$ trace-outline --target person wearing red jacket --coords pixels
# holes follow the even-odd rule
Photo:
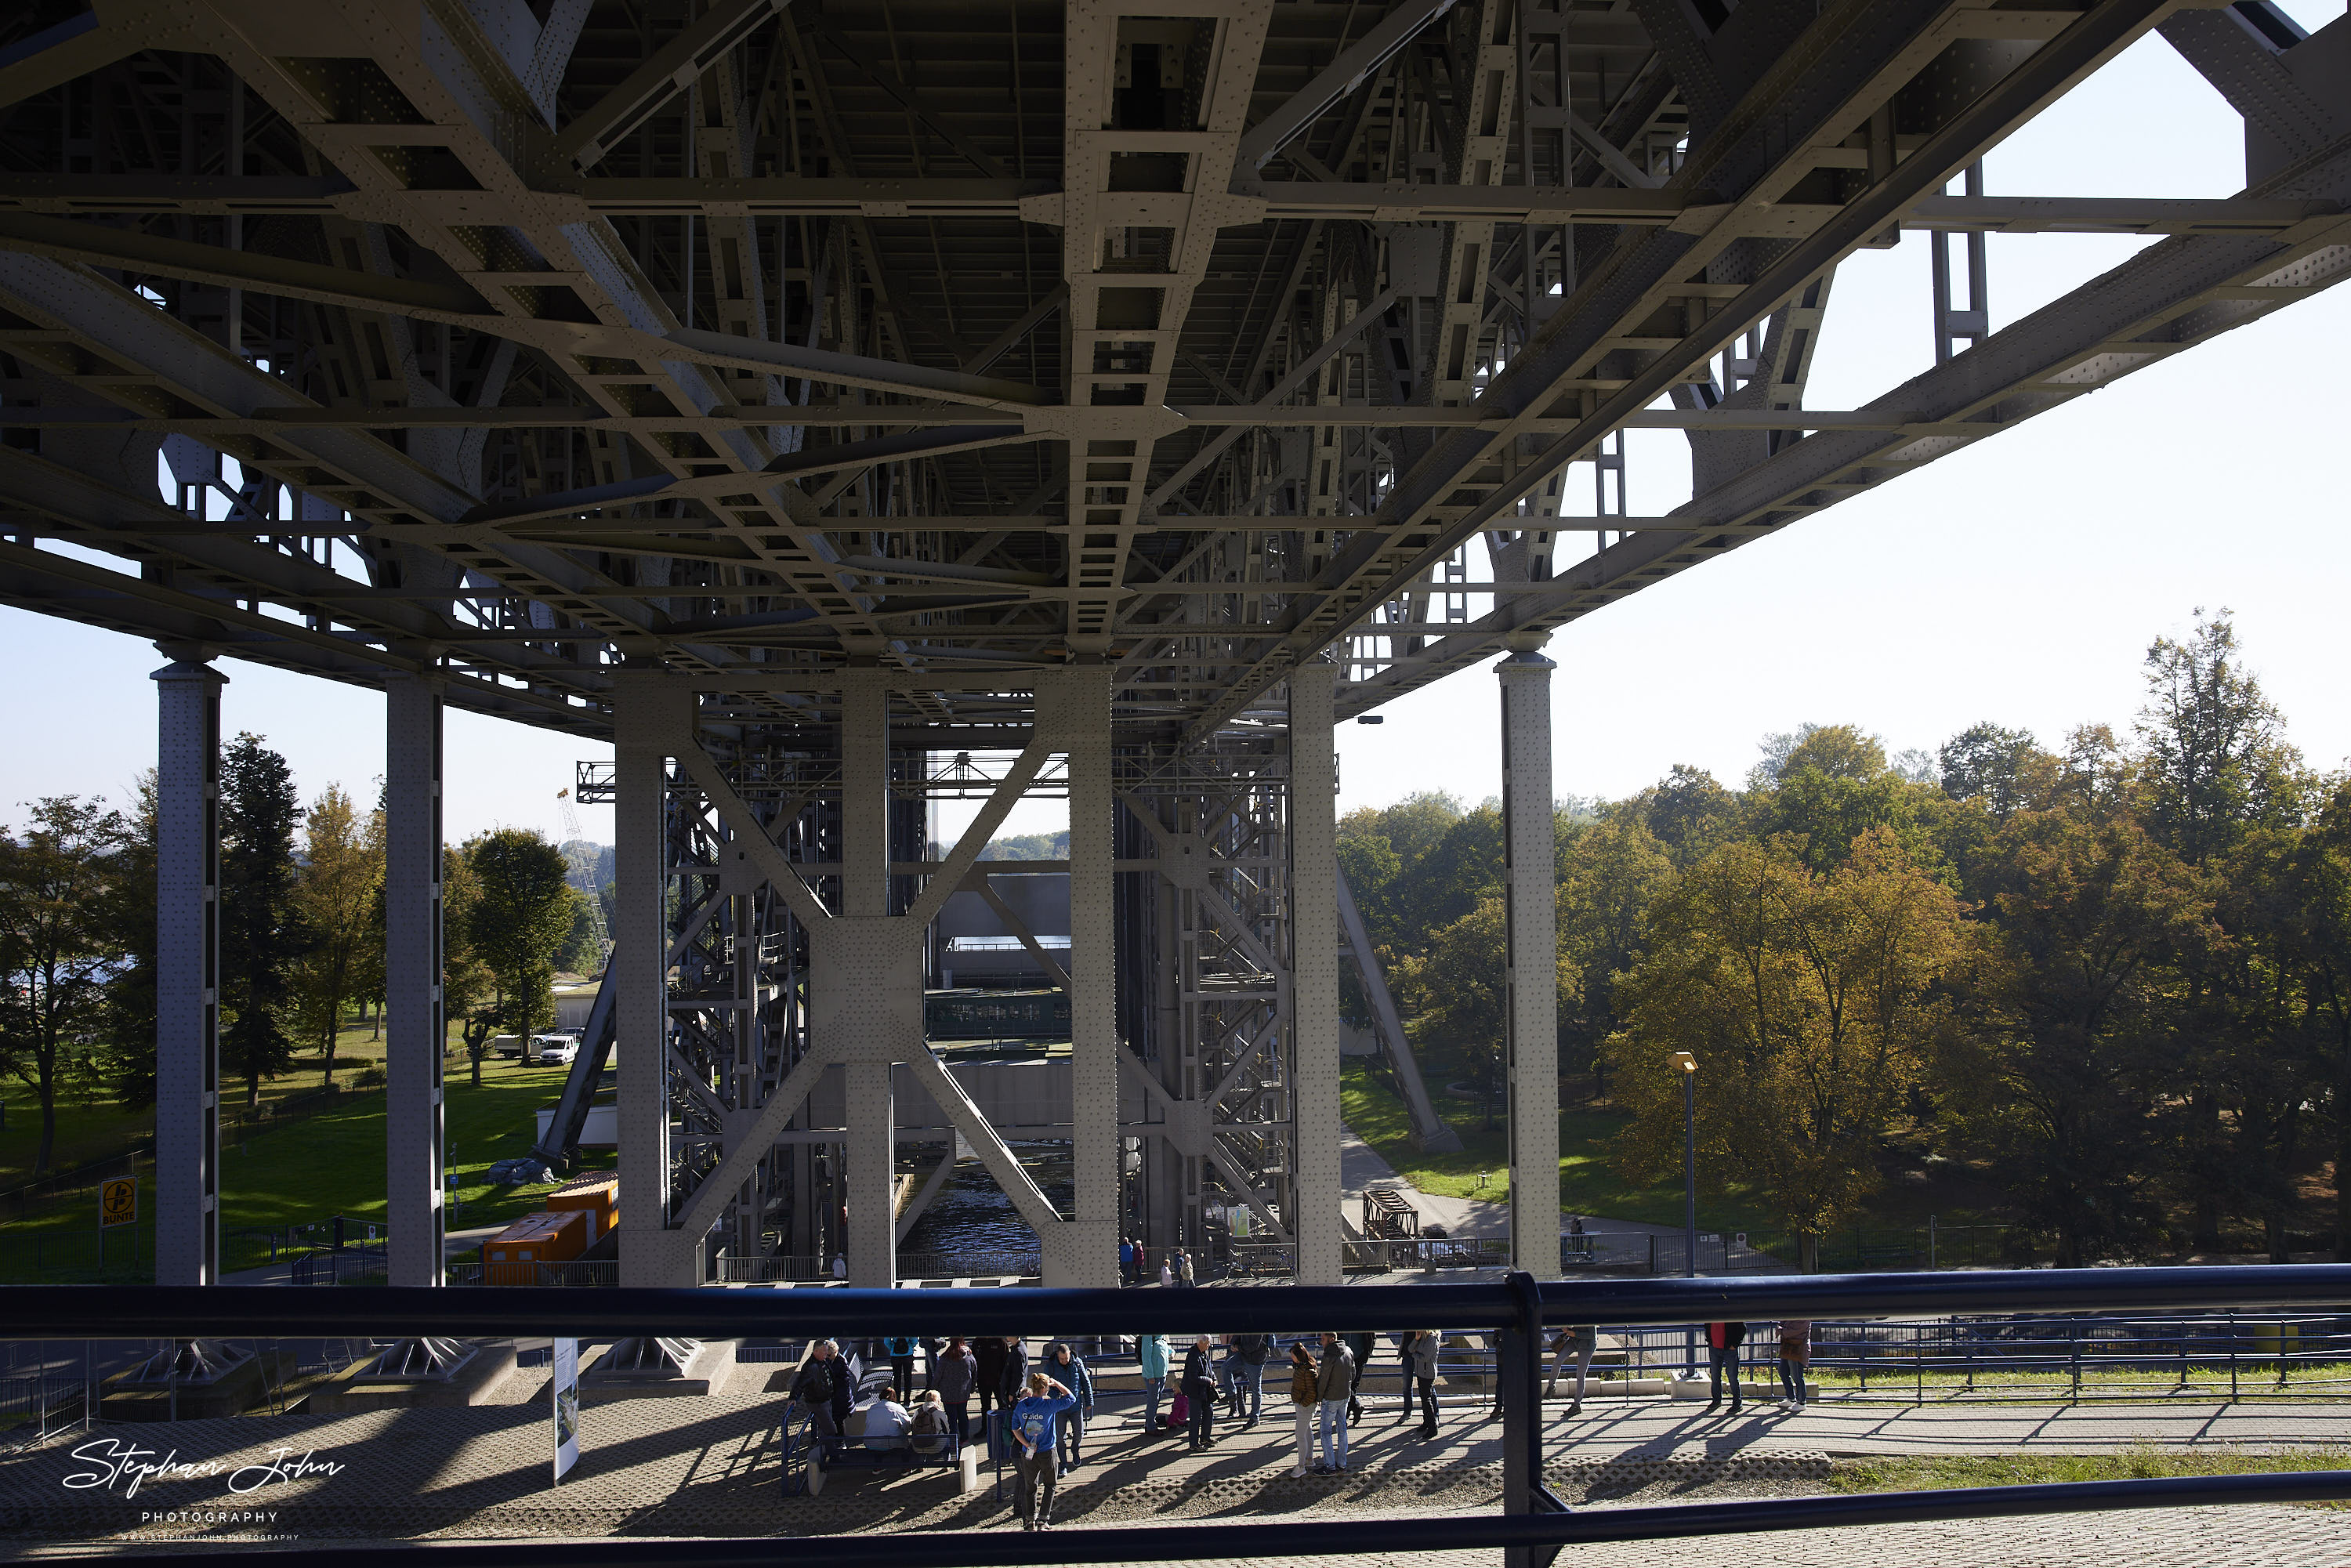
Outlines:
[[[1747,1334],[1747,1324],[1742,1322],[1709,1322],[1705,1325],[1709,1352],[1710,1411],[1719,1408],[1722,1403],[1722,1384],[1727,1372],[1730,1387],[1730,1415],[1739,1415],[1741,1406],[1741,1388],[1740,1377],[1740,1351]]]

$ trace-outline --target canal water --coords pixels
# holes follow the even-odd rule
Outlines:
[[[942,1266],[931,1271],[944,1277],[1033,1270],[1040,1253],[1040,1240],[980,1160],[968,1157],[961,1162],[897,1249],[902,1260],[936,1259]],[[1067,1146],[1023,1145],[1016,1148],[1029,1172],[1059,1213],[1068,1215],[1073,1207],[1075,1186]]]

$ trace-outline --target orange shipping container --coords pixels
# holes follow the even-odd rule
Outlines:
[[[590,1246],[614,1228],[618,1219],[616,1174],[608,1171],[584,1174],[570,1179],[545,1199],[545,1208],[550,1212],[582,1211],[591,1216],[584,1245]]]
[[[539,1282],[538,1265],[577,1258],[585,1249],[589,1215],[578,1209],[560,1212],[541,1211],[525,1216],[486,1243],[484,1249],[486,1282],[495,1285],[533,1285]]]

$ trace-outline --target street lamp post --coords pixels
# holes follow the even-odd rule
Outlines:
[[[1697,1242],[1694,1126],[1695,1084],[1698,1064],[1694,1055],[1687,1051],[1676,1051],[1669,1060],[1681,1071],[1685,1101],[1686,1278],[1694,1278],[1697,1273]],[[1686,1375],[1696,1376],[1696,1333],[1694,1329],[1688,1332],[1686,1351]]]

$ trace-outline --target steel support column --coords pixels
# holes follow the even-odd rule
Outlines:
[[[1507,1033],[1512,1268],[1542,1278],[1557,1278],[1561,1271],[1558,1241],[1557,1024],[1555,860],[1549,682],[1555,664],[1528,645],[1496,667],[1500,681],[1506,906]]]
[[[160,1285],[218,1284],[218,941],[219,693],[227,679],[206,664],[213,651],[177,643],[157,644],[172,663],[152,674],[160,699],[156,800],[158,859],[155,1281]]]
[[[444,1119],[442,1071],[445,1036],[443,1000],[443,695],[438,681],[400,675],[387,682],[385,948],[387,1031],[386,1145],[388,1283],[435,1287],[443,1282]]]
[[[1297,1244],[1296,1280],[1301,1284],[1343,1283],[1340,1047],[1335,839],[1336,761],[1332,732],[1336,664],[1316,661],[1293,671],[1290,681],[1291,944],[1293,1180],[1295,1213],[1287,1217]]]
[[[1075,1188],[1075,1218],[1041,1239],[1047,1286],[1115,1287],[1120,1207],[1119,1055],[1125,1049],[1118,1032],[1114,870],[1116,800],[1113,773],[1111,717],[1114,667],[1102,664],[1061,674],[1050,700],[1067,760],[1070,831],[1070,982],[1072,1040],[1072,1171]],[[1040,706],[1046,706],[1049,691],[1040,685]]]
[[[616,873],[617,903],[611,965],[618,986],[615,1027],[620,1133],[621,1275],[623,1284],[656,1287],[692,1284],[691,1250],[665,1246],[670,1184],[665,840],[666,767],[675,695],[650,680],[624,675],[614,683]]]
[[[826,998],[856,1038],[852,1041],[818,1040],[815,1048],[831,1054],[844,1047],[848,1137],[845,1155],[849,1282],[855,1288],[890,1289],[895,1286],[894,1119],[892,1087],[893,1031],[874,1027],[895,1011],[889,998]],[[890,906],[888,685],[880,671],[852,671],[843,674],[841,736],[842,808],[841,911],[847,919],[887,922]],[[842,970],[821,960],[853,936],[851,931],[828,931],[819,944],[820,969],[812,978],[820,988]],[[920,1016],[920,968],[895,969],[883,983],[903,984],[912,977],[915,1017]]]

